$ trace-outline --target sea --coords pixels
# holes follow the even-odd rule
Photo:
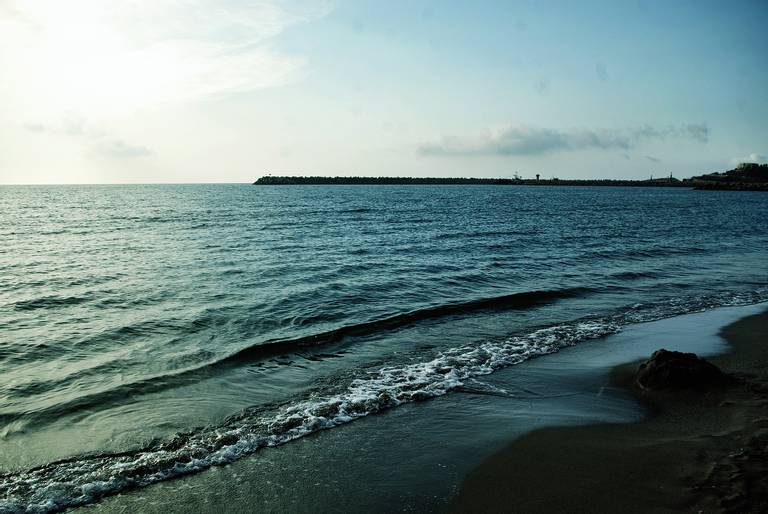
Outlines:
[[[393,186],[258,186],[243,184],[179,185],[0,186],[0,513],[53,512],[75,507],[121,512],[261,511],[265,512],[426,511],[443,509],[471,467],[513,434],[551,423],[635,420],[644,415],[640,405],[587,370],[612,348],[638,348],[653,326],[678,318],[688,333],[706,325],[711,312],[727,313],[768,300],[768,193],[701,191],[678,188],[548,187],[475,185]]]

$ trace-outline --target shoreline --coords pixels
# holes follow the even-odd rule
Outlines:
[[[768,311],[741,319],[721,329],[720,334],[729,344],[729,352],[706,359],[740,379],[739,384],[704,393],[651,393],[637,391],[631,384],[637,361],[612,368],[612,383],[629,390],[651,413],[650,417],[635,423],[552,427],[536,430],[514,441],[481,464],[467,476],[448,510],[455,512],[550,512],[554,511],[623,512],[763,512],[767,508],[768,444]]]

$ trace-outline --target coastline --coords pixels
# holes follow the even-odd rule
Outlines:
[[[737,385],[705,393],[641,393],[630,387],[637,362],[614,367],[612,371],[612,383],[631,390],[638,400],[650,410],[652,416],[636,423],[554,427],[536,430],[516,440],[475,468],[465,479],[449,510],[456,512],[549,512],[554,511],[583,512],[764,512],[768,505],[765,483],[768,473],[768,399],[768,311],[744,318],[723,328],[719,333],[729,344],[729,352],[707,359],[741,380]]]

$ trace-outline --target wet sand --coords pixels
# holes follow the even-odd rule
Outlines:
[[[652,393],[633,390],[639,400],[651,409],[652,416],[638,423],[543,428],[527,434],[493,456],[470,473],[449,509],[456,512],[768,512],[768,311],[741,320],[724,328],[720,333],[732,346],[730,353],[708,359],[740,380],[734,385],[703,393]],[[613,368],[613,382],[630,388],[637,363]]]

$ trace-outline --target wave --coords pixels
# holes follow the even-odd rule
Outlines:
[[[24,311],[28,311],[40,309],[48,309],[78,305],[92,300],[94,298],[87,296],[49,296],[27,300],[19,301],[13,305],[16,310]]]
[[[662,273],[654,271],[628,271],[624,272],[619,272],[611,274],[607,278],[623,281],[631,281],[647,279],[652,279],[662,277],[663,275]]]
[[[711,248],[704,248],[696,246],[680,247],[664,245],[655,245],[650,247],[638,248],[602,249],[585,253],[579,258],[585,258],[592,259],[596,258],[603,259],[620,259],[646,261],[647,259],[660,258],[674,256],[700,254],[710,254],[715,253],[715,249]]]
[[[439,240],[449,240],[456,239],[463,240],[472,239],[495,238],[511,236],[528,235],[533,235],[539,233],[533,228],[529,229],[517,230],[481,230],[470,232],[457,232],[441,233],[434,236],[434,239]]]
[[[166,390],[196,381],[198,375],[220,367],[235,366],[258,359],[295,352],[308,347],[316,347],[341,342],[348,338],[367,336],[396,329],[422,321],[450,316],[464,315],[482,311],[525,309],[561,299],[577,297],[592,291],[586,288],[569,288],[558,290],[531,291],[462,302],[450,303],[416,310],[362,323],[343,326],[339,328],[298,338],[269,340],[246,347],[232,354],[217,359],[207,360],[202,364],[148,377],[82,396],[37,410],[27,410],[22,414],[14,412],[0,412],[0,422],[7,423],[22,416],[26,423],[40,423],[52,418],[86,409],[113,403],[138,395]],[[158,321],[145,321],[137,324],[122,327],[99,335],[99,340],[121,340],[128,336],[159,332],[171,328],[180,333],[185,327]],[[21,397],[38,389],[53,389],[63,384],[47,381],[43,383],[33,383],[13,391]],[[206,326],[205,317],[191,322],[195,326]],[[46,352],[57,352],[56,347],[46,348]],[[66,378],[67,382],[76,379],[75,375]]]
[[[590,288],[567,288],[569,289],[533,291],[480,299],[464,302],[450,303],[416,310],[362,323],[344,326],[340,328],[309,336],[285,340],[273,340],[247,347],[219,361],[223,363],[234,361],[248,360],[266,355],[289,352],[304,347],[322,345],[339,342],[349,337],[359,337],[396,329],[415,323],[432,319],[470,314],[480,311],[492,311],[525,309],[562,299],[577,297],[591,292]]]
[[[355,377],[336,393],[319,391],[287,404],[256,410],[246,410],[219,426],[208,427],[178,435],[169,441],[153,443],[141,449],[118,453],[78,456],[19,472],[0,475],[0,512],[50,512],[94,502],[105,496],[229,463],[263,448],[276,446],[312,433],[330,428],[406,403],[431,399],[455,390],[478,389],[473,379],[541,355],[552,353],[587,340],[603,337],[620,331],[624,325],[727,305],[744,305],[768,300],[768,287],[754,291],[735,293],[718,293],[702,297],[681,297],[654,304],[635,304],[607,317],[577,320],[569,323],[543,328],[497,341],[483,341],[444,350],[428,361],[380,368]],[[494,394],[511,394],[507,391],[490,391]]]
[[[351,208],[339,210],[338,212],[343,214],[350,213],[364,213],[373,212],[377,210],[377,209],[365,207],[359,207],[357,208]]]

